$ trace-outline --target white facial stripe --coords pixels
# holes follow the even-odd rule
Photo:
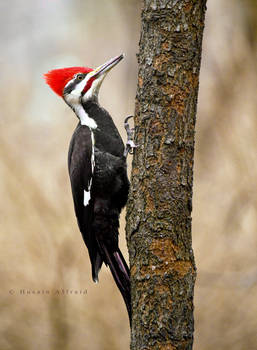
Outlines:
[[[80,97],[80,96],[86,85],[89,80],[95,73],[94,71],[90,72],[89,72],[82,81],[75,86],[74,90],[72,90],[70,94],[73,94],[75,96]],[[66,84],[64,89],[66,89],[69,85],[73,84],[76,79],[76,76]]]
[[[92,97],[97,97],[99,92],[100,87],[106,75],[106,73],[104,73],[101,75],[93,81],[91,86],[89,90],[84,94],[82,98],[83,102],[87,102],[85,101],[92,99]]]
[[[64,99],[67,103],[74,111],[80,120],[81,121],[81,125],[85,125],[89,127],[91,129],[96,129],[97,125],[94,119],[90,118],[86,112],[81,104],[81,94],[89,80],[95,74],[95,70],[87,74],[84,80],[77,84],[74,89],[69,93],[63,95]],[[84,100],[84,96],[83,98],[84,103],[88,98],[88,96],[92,97],[93,95],[97,94],[104,76],[101,76],[93,82],[91,87],[87,93],[87,96]],[[65,88],[74,83],[74,82],[76,78],[75,76],[73,79],[66,84]]]
[[[86,86],[89,80],[95,75],[97,70],[93,70],[95,71],[90,72],[86,75],[85,79],[78,83],[72,91],[64,96],[65,100],[67,101],[70,106],[74,107],[75,104],[78,103],[82,93]],[[97,78],[93,81],[91,86],[89,89],[82,97],[83,102],[87,102],[86,101],[98,96],[99,90],[102,83],[105,77],[107,72],[102,74]],[[73,84],[76,78],[74,78],[66,84],[65,89],[70,85]]]
[[[71,93],[72,95],[80,97],[82,92],[84,89],[86,85],[88,80],[89,80],[88,76],[74,87],[76,88],[72,90]]]
[[[80,83],[76,86],[75,91],[79,91],[77,92],[81,95],[82,92],[86,86],[89,80],[94,76],[95,72],[96,71],[91,71],[93,72],[90,72],[87,74],[85,79]],[[81,86],[78,89],[78,87],[80,84]],[[85,84],[82,84],[83,83]]]

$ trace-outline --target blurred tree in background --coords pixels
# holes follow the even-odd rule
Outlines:
[[[0,293],[1,320],[0,350],[66,349],[117,350],[129,348],[129,332],[126,311],[119,294],[106,270],[102,270],[98,286],[91,282],[88,256],[75,222],[67,170],[67,150],[71,132],[77,122],[63,102],[50,93],[41,76],[51,68],[78,65],[97,66],[110,57],[125,51],[127,57],[104,82],[101,92],[101,103],[113,116],[122,133],[124,116],[133,114],[137,77],[136,55],[140,31],[140,1],[107,0],[103,1],[27,0],[25,4],[17,0],[10,3],[2,1],[0,5],[1,53],[0,95],[1,99],[0,130],[0,174],[1,178],[0,231],[1,248],[0,267],[1,286]],[[257,111],[256,37],[257,9],[256,1],[224,0],[210,0],[208,4],[202,61],[197,122],[193,208],[193,244],[198,271],[195,293],[195,348],[199,350],[255,350],[257,322],[255,309],[257,293],[256,249],[257,213],[256,179],[257,173],[256,149]],[[19,295],[19,289],[32,290],[87,289],[87,295]],[[12,288],[16,294],[8,294]]]

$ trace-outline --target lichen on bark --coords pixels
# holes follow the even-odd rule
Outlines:
[[[191,222],[193,174],[194,140],[202,40],[206,0],[143,0],[142,24],[138,58],[139,66],[135,114],[135,142],[138,146],[133,158],[130,196],[127,207],[127,238],[129,250],[131,273],[132,311],[131,349],[192,349],[194,324],[193,319],[193,294],[196,271],[192,249]]]

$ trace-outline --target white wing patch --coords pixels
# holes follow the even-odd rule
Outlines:
[[[85,207],[86,206],[89,204],[90,197],[91,199],[90,192],[91,191],[85,191],[84,189],[84,202],[83,202]]]
[[[92,148],[91,157],[91,162],[92,176],[89,182],[88,189],[88,191],[84,190],[84,206],[87,206],[89,203],[91,197],[90,192],[92,184],[92,179],[94,171],[95,163],[95,149],[94,151],[95,141],[94,134],[91,128],[90,127],[91,135]]]

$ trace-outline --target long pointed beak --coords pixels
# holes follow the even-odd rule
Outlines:
[[[116,65],[124,58],[124,54],[122,54],[120,55],[115,57],[111,59],[105,63],[98,67],[93,71],[91,73],[93,77],[97,77],[109,71]]]

